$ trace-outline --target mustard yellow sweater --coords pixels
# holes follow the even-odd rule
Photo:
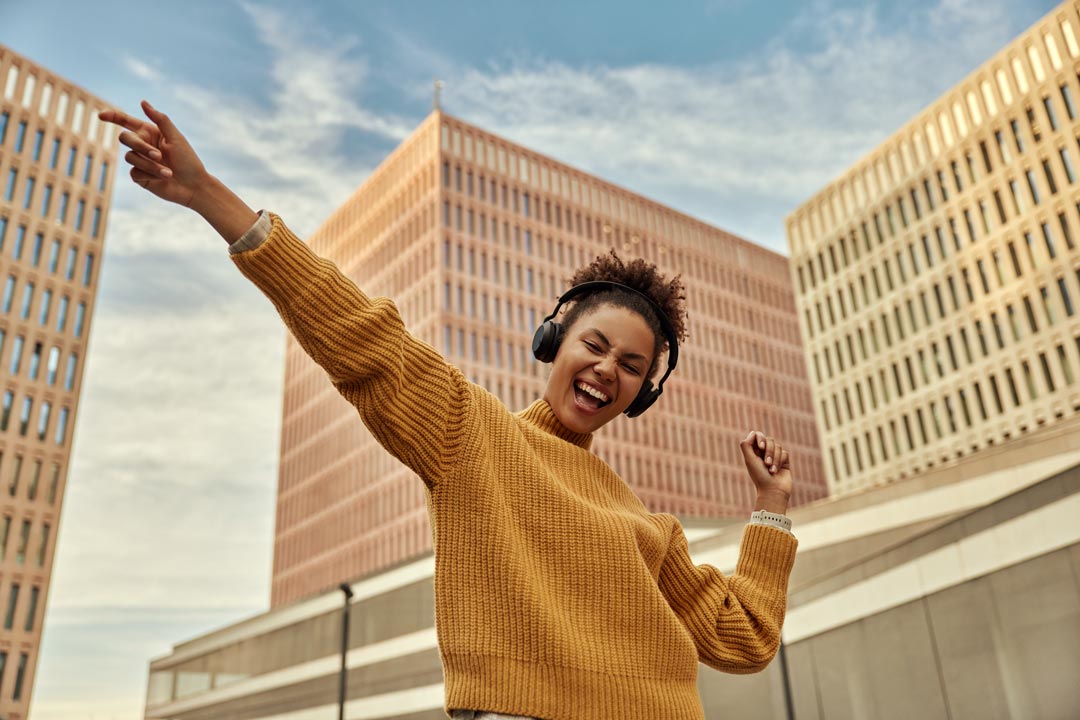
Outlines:
[[[796,540],[784,531],[758,524],[746,527],[735,574],[728,577],[709,565],[694,566],[680,522],[670,514],[651,514],[611,468],[589,451],[591,437],[566,430],[543,400],[512,414],[494,395],[470,382],[431,347],[408,334],[392,301],[368,298],[329,261],[319,258],[274,215],[270,235],[258,248],[231,256],[236,264],[271,300],[300,344],[323,368],[381,445],[417,473],[427,487],[434,541],[436,627],[445,680],[446,709],[483,710],[555,720],[701,720],[704,716],[696,685],[698,660],[726,672],[743,673],[763,669],[776,651],[785,610],[786,588],[796,549]]]

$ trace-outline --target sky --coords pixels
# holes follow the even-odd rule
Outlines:
[[[300,235],[309,234],[430,111],[433,78],[444,80],[443,108],[458,117],[788,256],[782,219],[1055,6],[1050,0],[910,0],[906,2],[697,0],[553,0],[530,4],[502,0],[321,2],[209,0],[161,3],[0,0],[0,42],[131,114],[144,97],[170,115],[214,172],[253,207],[276,210]],[[220,237],[192,212],[165,204],[119,176],[115,187],[57,547],[31,715],[35,720],[134,720],[142,717],[149,660],[169,653],[172,645],[268,609],[285,335],[272,306],[235,271]]]

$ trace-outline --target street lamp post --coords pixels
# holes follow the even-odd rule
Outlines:
[[[346,660],[348,648],[349,630],[349,618],[350,602],[353,596],[351,586],[347,583],[343,583],[338,587],[344,594],[342,613],[341,656],[341,662],[339,680],[339,709],[338,720],[344,720],[344,712],[346,692]]]

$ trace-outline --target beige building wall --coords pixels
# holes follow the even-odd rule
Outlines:
[[[831,493],[843,493],[901,479],[1060,423],[1080,410],[1080,314],[1080,203],[1080,18],[1074,1],[1061,4],[786,219],[800,320],[811,368],[814,407]]]
[[[0,44],[0,383],[0,630],[0,718],[26,718],[31,697],[86,354],[115,169],[116,137],[95,117],[105,103]]]
[[[435,347],[471,379],[495,393],[514,411],[542,395],[547,369],[531,357],[532,332],[553,307],[573,271],[613,247],[626,258],[640,256],[657,263],[665,273],[682,274],[688,290],[689,332],[678,367],[658,404],[638,419],[621,418],[599,432],[593,448],[631,485],[651,510],[684,516],[741,517],[750,512],[753,493],[737,445],[751,427],[783,439],[798,469],[797,504],[824,496],[824,482],[787,258],[440,112],[434,112],[310,238],[316,251],[333,260],[369,294],[393,297],[411,331]],[[378,446],[317,367],[291,338],[288,343],[272,595],[274,607],[406,560],[431,548],[422,483]]]

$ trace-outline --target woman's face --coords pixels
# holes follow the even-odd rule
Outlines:
[[[653,359],[655,337],[644,319],[638,313],[622,307],[605,304],[578,318],[562,340],[549,376],[544,397],[561,423],[574,432],[591,433],[624,412],[639,392]]]

